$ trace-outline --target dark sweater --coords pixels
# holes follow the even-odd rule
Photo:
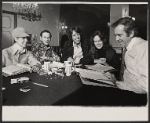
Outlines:
[[[94,59],[105,58],[106,58],[106,50],[103,48],[99,49],[96,49],[95,53],[94,54]]]
[[[89,51],[84,57],[81,61],[81,63],[86,65],[90,64],[94,64],[94,59],[105,58],[106,58],[106,62],[111,66],[117,69],[118,70],[120,66],[120,61],[118,56],[117,55],[115,50],[111,47],[106,47],[108,48],[96,49],[95,52]]]

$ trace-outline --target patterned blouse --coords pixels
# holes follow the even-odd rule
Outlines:
[[[31,49],[35,57],[41,62],[43,62],[43,59],[40,57],[45,56],[50,60],[52,57],[54,60],[55,61],[60,61],[60,57],[55,53],[50,45],[46,45],[41,41],[39,42],[35,42],[37,43],[32,44],[32,48]]]

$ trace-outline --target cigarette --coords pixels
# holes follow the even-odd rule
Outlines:
[[[43,84],[35,83],[34,82],[32,83],[39,86],[48,87],[50,86],[48,86]]]

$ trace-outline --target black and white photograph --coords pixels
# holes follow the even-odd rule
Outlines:
[[[1,8],[2,17],[1,20],[2,24],[1,35],[1,60],[2,72],[1,81],[2,122],[27,121],[25,122],[36,121],[51,121],[100,121],[149,121],[148,113],[149,101],[149,76],[148,54],[149,42],[149,6],[148,2],[100,2],[58,1],[60,2],[49,1],[45,2],[41,1],[2,1]]]

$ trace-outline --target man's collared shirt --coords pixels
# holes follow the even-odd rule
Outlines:
[[[77,63],[79,63],[80,59],[83,58],[83,54],[81,46],[81,43],[79,44],[78,45],[73,42],[74,52],[73,58],[74,58]]]
[[[11,46],[7,48],[2,50],[2,66],[4,67],[15,64],[20,63],[24,64],[28,64],[32,66],[33,65],[41,64],[40,63],[33,55],[30,51],[27,51],[27,49],[24,49],[20,48],[18,44],[16,43]]]
[[[72,57],[78,56],[76,57],[81,57],[82,59],[83,55],[82,48],[81,47],[81,43],[77,45],[73,42],[74,52],[74,56]]]
[[[127,50],[125,56],[125,60],[126,68],[124,72],[124,82],[129,85],[126,85],[130,88],[128,89],[138,93],[146,93],[148,90],[148,42],[140,38],[136,37],[134,37],[131,41],[127,47]]]

